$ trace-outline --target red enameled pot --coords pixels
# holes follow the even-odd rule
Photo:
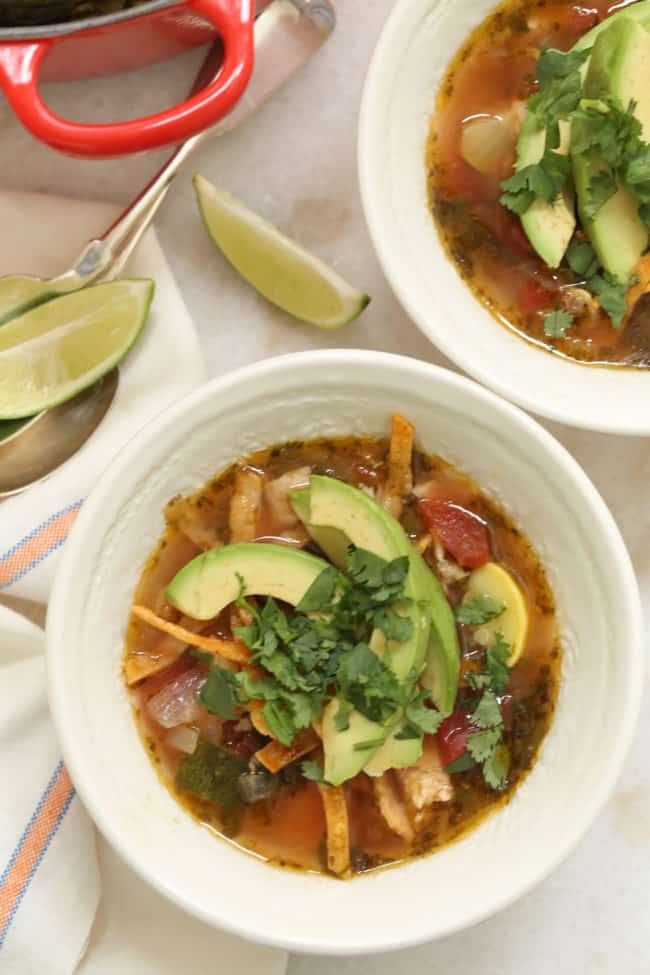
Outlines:
[[[17,117],[36,138],[63,152],[82,157],[106,157],[122,155],[183,141],[215,123],[233,107],[247,85],[253,65],[254,0],[154,0],[134,8],[98,17],[66,23],[36,27],[0,29],[0,84]],[[84,124],[68,121],[52,113],[38,94],[39,80],[71,80],[118,73],[160,61],[212,40],[219,35],[224,47],[223,65],[215,79],[201,91],[168,110],[136,120],[107,124]]]

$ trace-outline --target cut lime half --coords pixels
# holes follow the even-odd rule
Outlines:
[[[136,340],[146,320],[155,285],[149,280],[121,280],[87,288],[53,300],[34,308],[0,328],[0,420],[26,417],[65,401],[94,383],[121,361]]]
[[[197,173],[193,181],[202,218],[212,240],[237,271],[261,294],[271,302],[298,319],[326,329],[337,329],[355,319],[370,302],[369,296],[355,289],[327,264],[284,235],[276,228],[225,191],[216,187]]]

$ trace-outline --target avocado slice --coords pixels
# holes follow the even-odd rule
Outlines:
[[[546,264],[554,268],[560,265],[574,232],[576,224],[574,192],[569,180],[563,190],[555,200],[548,201],[540,197],[536,198],[521,216],[522,226],[532,246]],[[517,148],[516,171],[539,162],[544,153],[546,137],[545,129],[540,128],[535,117],[529,113],[522,127]],[[560,131],[560,145],[556,151],[564,155],[569,153],[571,127],[569,122],[561,121],[559,125]]]
[[[641,123],[643,140],[650,139],[650,35],[635,19],[620,17],[613,18],[609,28],[599,34],[593,48],[583,91],[585,99],[616,98],[624,109],[634,100],[634,114]],[[603,205],[592,220],[588,219],[589,188],[592,180],[607,167],[597,149],[588,152],[573,154],[573,170],[579,209],[583,225],[603,267],[621,284],[627,281],[648,244],[648,230],[638,215],[638,200],[622,185]],[[577,119],[574,123],[574,137],[579,133],[582,122]]]
[[[308,488],[292,493],[294,508],[312,536],[333,562],[343,569],[349,544],[368,550],[388,560],[403,556],[409,558],[409,573],[405,590],[412,602],[415,641],[389,646],[385,660],[400,678],[405,681],[411,674],[414,681],[425,665],[423,676],[437,706],[445,715],[451,712],[456,698],[460,665],[460,653],[453,612],[439,583],[398,522],[365,492],[332,478],[314,475]],[[383,730],[385,741],[371,757],[356,753],[335,759],[354,775],[362,768],[370,774],[379,775],[388,768],[412,765],[422,752],[422,739],[396,739],[405,724],[400,717]],[[336,754],[345,743],[337,741],[338,736],[332,722],[329,741],[324,737],[326,750]],[[326,758],[326,779],[330,780]]]
[[[415,764],[422,754],[423,748],[423,737],[402,739],[396,737],[404,729],[406,722],[402,719],[394,728],[385,741],[364,766],[364,772],[373,777],[380,776],[390,768],[404,768]]]
[[[402,556],[409,557],[409,571],[405,585],[405,595],[413,600],[407,612],[413,623],[413,635],[410,640],[390,645],[387,663],[400,680],[406,680],[411,672],[418,674],[422,666],[427,648],[430,625],[429,614],[422,611],[420,603],[424,596],[420,591],[421,577],[417,560],[421,558],[398,522],[366,493],[343,482],[330,477],[314,475],[310,479],[310,487],[291,494],[294,508],[312,537],[339,568],[345,568],[348,545],[369,551],[389,561]],[[422,560],[422,569],[426,572],[426,566]],[[299,497],[297,506],[295,500],[296,493]]]
[[[328,565],[325,561],[307,552],[269,543],[241,543],[210,550],[196,557],[178,572],[166,589],[166,597],[171,604],[185,614],[197,620],[211,619],[238,597],[243,579],[246,595],[272,596],[294,606],[298,604],[313,582]]]
[[[348,728],[344,731],[336,730],[335,720],[340,704],[339,699],[332,699],[324,709],[322,721],[322,733],[324,749],[324,779],[329,785],[337,786],[358,774],[386,737],[387,732],[384,726],[367,718],[359,712],[354,710],[348,715]]]

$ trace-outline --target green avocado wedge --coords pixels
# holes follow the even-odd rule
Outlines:
[[[166,589],[166,596],[169,602],[183,613],[197,620],[211,619],[239,597],[243,584],[246,596],[270,596],[294,606],[298,604],[311,585],[328,565],[325,561],[309,553],[270,543],[241,543],[210,550],[196,557],[177,573]]]
[[[574,179],[581,221],[604,269],[619,283],[627,282],[648,245],[648,229],[639,217],[639,202],[629,190],[621,184],[591,218],[590,207],[592,182],[602,173],[608,171],[608,165],[598,150],[572,153]],[[593,48],[583,91],[583,98],[594,101],[614,98],[624,111],[632,104],[634,114],[641,124],[643,141],[650,139],[650,34],[636,21],[628,17],[619,16],[612,19],[610,26],[599,34]],[[578,146],[586,123],[579,118],[573,122],[573,143]]]
[[[570,179],[560,195],[552,203],[538,197],[521,217],[522,226],[532,246],[548,266],[554,268],[560,265],[575,229],[575,195]],[[621,20],[631,20],[646,31],[650,31],[650,0],[643,0],[622,9],[594,27],[580,38],[573,47],[571,51],[584,51],[594,46],[601,35],[608,31]],[[544,151],[545,133],[531,114],[527,113],[524,120],[518,142],[515,172],[540,161]],[[561,121],[559,153],[565,154],[570,151],[570,123]],[[578,187],[584,185],[582,172],[576,173],[574,165],[574,178]],[[590,58],[580,69],[584,80],[590,68]],[[613,220],[618,224],[616,215]]]

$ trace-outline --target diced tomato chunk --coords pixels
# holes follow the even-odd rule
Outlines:
[[[478,730],[470,725],[468,712],[458,708],[442,722],[437,733],[437,739],[440,756],[443,767],[453,763],[464,755],[467,749],[467,742],[469,734],[473,731]]]
[[[519,303],[522,310],[525,314],[531,314],[554,305],[557,299],[557,293],[545,287],[534,281],[529,281],[523,285],[519,293]]]
[[[437,536],[444,547],[456,560],[464,568],[476,568],[486,563],[490,559],[489,537],[486,523],[476,514],[451,501],[431,499],[422,499],[417,506],[425,526]]]

